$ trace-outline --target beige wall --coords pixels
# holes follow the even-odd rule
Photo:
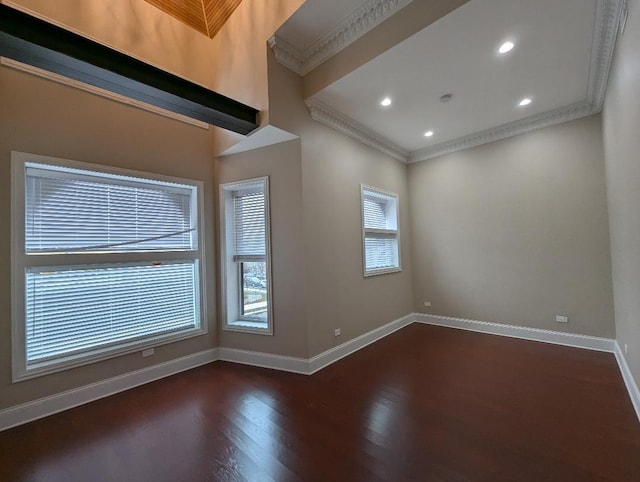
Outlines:
[[[269,67],[271,122],[278,127],[300,136],[302,153],[302,187],[304,222],[304,243],[306,266],[306,290],[308,325],[309,355],[313,356],[411,312],[411,262],[409,244],[409,208],[405,165],[313,120],[303,102],[301,78],[279,64],[269,55]],[[403,272],[364,278],[363,267],[360,196],[360,187],[362,183],[397,193],[399,197],[400,211],[401,248]],[[334,338],[333,330],[340,327],[342,335]]]
[[[302,137],[303,157],[302,162],[305,233],[305,248],[307,264],[307,307],[309,318],[309,349],[312,356],[394,320],[411,313],[411,263],[409,217],[409,199],[407,189],[406,166],[325,126],[313,121],[306,126]],[[365,184],[398,194],[400,213],[399,227],[401,240],[402,272],[364,278],[362,245],[360,184]],[[340,327],[342,335],[337,339],[332,331]]]
[[[204,181],[205,187],[205,230],[208,280],[206,297],[211,308],[216,306],[214,231],[214,205],[213,166],[209,131],[105,99],[4,67],[0,67],[0,103],[2,110],[0,117],[0,223],[3,227],[0,242],[0,409],[135,370],[144,367],[211,348],[216,345],[215,308],[208,312],[209,334],[158,347],[154,356],[142,359],[140,352],[20,383],[11,384],[10,272],[10,152],[19,151]]]
[[[0,409],[214,347],[217,342],[214,228],[217,202],[213,160],[216,152],[243,138],[216,128],[202,129],[117,103],[0,66],[0,152],[1,186],[0,223],[5,228],[0,240],[0,398]],[[125,356],[29,381],[11,384],[10,279],[9,212],[10,154],[14,150],[200,180],[205,182],[208,292],[210,331],[208,335],[158,347],[154,356],[143,359],[139,353]],[[266,123],[268,104],[266,64],[266,41],[283,21],[301,4],[303,0],[245,0],[214,39],[204,36],[141,0],[16,0],[3,2],[62,25],[81,34],[260,109]],[[296,342],[281,344],[282,337],[277,337],[263,350],[306,355],[306,325],[302,324],[302,347]],[[276,307],[283,320],[290,319],[291,304]],[[279,278],[275,288],[285,294],[291,286]],[[297,329],[283,322],[290,334]],[[274,249],[278,254],[290,240]]]
[[[411,165],[408,170],[411,213],[414,309],[420,312],[606,337],[614,336],[609,238],[600,115],[583,119]],[[568,315],[571,323],[564,325],[555,322],[555,315]],[[423,301],[432,301],[431,309],[423,307]]]
[[[307,323],[304,286],[305,262],[303,242],[302,182],[300,156],[300,140],[295,140],[268,147],[217,159],[216,164],[216,184],[238,181],[269,175],[270,201],[271,239],[274,335],[270,336],[233,332],[220,330],[220,346],[305,358],[308,356],[307,335]],[[222,320],[218,306],[218,319]],[[219,209],[216,213],[219,219]]]
[[[319,124],[311,119],[302,99],[302,79],[277,63],[269,52],[270,124],[300,136],[299,140],[216,159],[216,184],[268,175],[270,179],[271,201],[274,314],[274,337],[220,331],[220,346],[238,348],[305,358],[313,356],[411,312],[411,290],[408,207],[406,168],[403,164]],[[360,186],[362,182],[398,193],[400,197],[403,272],[364,279],[362,273],[362,252],[360,198]],[[341,328],[342,336],[335,338],[333,333],[334,328]]]
[[[611,240],[616,328],[617,339],[624,353],[624,346],[628,345],[628,352],[625,356],[636,381],[640,386],[640,217],[638,213],[640,208],[640,20],[640,0],[629,0],[629,14],[624,35],[619,38],[607,93],[603,115],[604,123],[604,140],[606,159]]]

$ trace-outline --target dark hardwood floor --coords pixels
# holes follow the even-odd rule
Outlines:
[[[219,362],[140,387],[54,416],[0,433],[0,481],[7,481],[278,481],[431,481],[640,481],[640,427],[612,354],[570,348],[430,326],[413,324],[310,377]]]

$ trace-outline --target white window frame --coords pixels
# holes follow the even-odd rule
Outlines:
[[[57,372],[111,358],[206,334],[208,330],[205,277],[205,252],[203,204],[203,182],[155,174],[20,152],[11,152],[11,204],[12,302],[12,377],[15,382]],[[199,306],[199,326],[189,329],[96,349],[29,365],[26,359],[25,281],[27,268],[42,267],[99,265],[145,263],[171,260],[196,260],[198,267],[199,284],[196,295]],[[198,246],[197,250],[112,253],[77,253],[27,254],[25,247],[25,190],[26,166],[29,162],[57,167],[75,169],[98,173],[192,186],[196,188],[196,198],[192,208],[197,224],[197,240]]]
[[[241,181],[220,184],[220,234],[221,264],[221,285],[222,303],[221,308],[223,323],[223,330],[273,336],[273,300],[271,254],[270,202],[269,177],[265,176]],[[265,209],[265,251],[267,295],[267,316],[266,327],[264,322],[241,317],[242,293],[240,267],[242,262],[235,259],[235,246],[233,220],[233,196],[234,192],[250,189],[259,185],[264,189]],[[252,257],[248,256],[246,260],[250,262]]]
[[[360,199],[361,211],[362,245],[363,261],[363,277],[368,277],[392,273],[401,272],[402,266],[400,228],[399,198],[397,194],[364,184],[361,184],[361,201]],[[368,191],[388,198],[392,201],[393,206],[390,208],[394,210],[396,229],[379,229],[365,228],[364,200]],[[394,237],[397,241],[397,253],[398,265],[393,267],[367,270],[365,241],[367,237],[371,238],[376,236],[385,238]]]

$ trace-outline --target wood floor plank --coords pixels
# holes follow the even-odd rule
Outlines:
[[[413,324],[309,377],[220,361],[0,433],[0,482],[67,481],[305,481],[579,481],[602,480],[638,482],[640,478],[640,427],[612,354],[430,326]]]

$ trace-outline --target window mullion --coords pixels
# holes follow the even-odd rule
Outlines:
[[[379,229],[365,228],[364,231],[366,236],[379,237],[394,237],[396,236],[398,231],[394,229]]]
[[[199,252],[196,250],[186,250],[184,251],[133,252],[129,253],[106,253],[96,254],[92,253],[62,254],[36,254],[24,255],[24,267],[55,266],[93,264],[112,264],[138,262],[151,262],[169,260],[190,260],[199,258]]]
[[[233,257],[233,261],[238,263],[247,262],[266,262],[267,258],[265,255],[234,255]]]

